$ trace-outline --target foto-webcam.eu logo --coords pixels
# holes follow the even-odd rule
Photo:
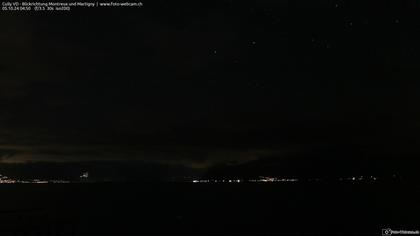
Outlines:
[[[392,235],[419,235],[420,233],[420,231],[418,230],[393,230],[389,228],[385,229],[382,229],[382,234],[383,236]]]

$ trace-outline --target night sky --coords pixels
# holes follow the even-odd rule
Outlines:
[[[416,1],[356,1],[337,0],[293,1],[279,0],[163,1],[143,1],[144,7],[125,9],[80,9],[64,12],[2,13],[0,19],[0,161],[4,163],[49,162],[132,162],[159,163],[200,168],[222,163],[241,163],[267,157],[304,163],[308,160],[319,160],[325,163],[346,161],[381,165],[382,161],[400,164],[419,162],[420,103],[420,17]]]

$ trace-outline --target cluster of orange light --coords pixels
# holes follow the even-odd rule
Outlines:
[[[37,179],[29,180],[18,180],[12,179],[6,176],[0,174],[0,184],[14,184],[19,183],[26,184],[24,183],[37,184],[55,183],[70,183],[70,181],[58,180],[52,180],[50,181]]]

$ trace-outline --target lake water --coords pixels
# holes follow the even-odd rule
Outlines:
[[[240,235],[382,235],[381,229],[389,228],[397,230],[420,230],[420,187],[406,184],[352,183],[337,184],[269,183],[212,184],[169,183],[149,183],[109,184],[42,184],[0,185],[0,235],[13,235],[17,233],[21,235]]]

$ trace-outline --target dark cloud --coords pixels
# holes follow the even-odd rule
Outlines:
[[[19,150],[11,149],[0,149],[0,161],[4,161],[14,157],[15,156],[19,153]]]
[[[73,162],[147,162],[158,163],[168,165],[177,165],[195,168],[205,168],[218,163],[232,162],[239,163],[257,159],[277,153],[277,155],[283,155],[284,151],[277,150],[251,149],[245,150],[241,149],[211,148],[201,147],[159,146],[154,149],[150,147],[141,148],[137,147],[93,146],[52,146],[35,145],[31,146],[11,146],[2,148],[0,154],[2,163],[15,163],[48,162],[60,163]]]

